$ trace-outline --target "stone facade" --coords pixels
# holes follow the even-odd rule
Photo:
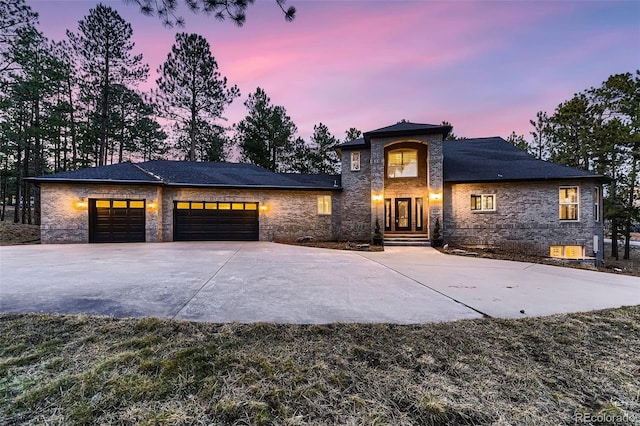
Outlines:
[[[477,183],[471,184],[446,184],[444,194],[444,217],[442,232],[444,241],[457,246],[476,247],[498,247],[502,249],[516,250],[549,257],[551,245],[585,246],[585,256],[601,257],[603,251],[603,241],[602,202],[593,194],[596,190],[602,193],[601,182],[586,180],[538,182]],[[559,221],[559,188],[574,185],[579,188],[579,219],[575,221]],[[495,211],[471,211],[471,199],[471,195],[495,194]],[[595,217],[596,208],[594,203],[598,204],[599,218]],[[597,247],[594,247],[594,236],[597,236]]]
[[[41,243],[85,243],[89,241],[89,216],[87,204],[88,199],[123,199],[146,200],[147,203],[161,199],[161,190],[160,186],[126,185],[70,184],[55,184],[41,183]],[[145,234],[147,243],[161,241],[162,218],[157,209],[147,208],[145,218]],[[79,206],[78,202],[85,203]]]
[[[186,188],[134,185],[64,184],[50,184],[42,183],[41,188],[42,207],[41,243],[80,243],[89,241],[89,210],[87,205],[88,199],[122,199],[145,200],[147,206],[145,214],[146,242],[173,241],[173,215],[174,201],[203,201],[258,202],[267,209],[260,210],[259,225],[259,238],[266,241],[281,240],[293,240],[301,236],[311,236],[318,240],[333,240],[339,237],[332,215],[318,215],[318,195],[328,195],[332,196],[332,212],[340,208],[340,191],[254,190],[242,190],[199,188]],[[85,203],[78,207],[78,201]]]
[[[371,237],[372,230],[370,221],[372,200],[371,195],[371,158],[369,149],[363,149],[354,151],[342,151],[341,156],[342,180],[343,191],[339,197],[340,209],[335,211],[340,214],[339,222],[340,236],[340,240],[363,241],[368,241]],[[360,155],[360,170],[354,171],[351,170],[351,152],[358,152]]]
[[[335,202],[340,196],[338,191],[314,191],[268,190],[194,188],[164,187],[162,206],[164,221],[162,232],[164,241],[173,241],[173,215],[174,201],[206,201],[257,202],[266,209],[261,209],[259,217],[259,240],[264,241],[282,241],[293,240],[302,236],[310,236],[318,240],[330,240],[338,238],[332,219],[332,215],[318,215],[318,195],[332,195],[332,213],[340,204]]]

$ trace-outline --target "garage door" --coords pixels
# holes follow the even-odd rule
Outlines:
[[[230,202],[210,202],[176,201],[174,205],[174,241],[257,241],[259,237],[259,220],[258,203]]]
[[[91,199],[89,199],[89,217],[90,223],[89,242],[145,242],[145,200]]]

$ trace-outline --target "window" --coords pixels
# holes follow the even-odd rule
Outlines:
[[[330,215],[331,213],[331,195],[319,195],[318,198],[318,214],[321,215]]]
[[[416,204],[416,230],[419,231],[423,230],[423,198],[416,198],[415,201],[416,201],[415,206]]]
[[[388,154],[388,159],[387,176],[390,178],[417,177],[418,175],[417,154],[417,150],[409,149],[400,149],[398,150],[390,151]]]
[[[600,221],[600,188],[598,187],[594,187],[594,219],[595,223]]]
[[[578,187],[561,187],[559,190],[559,220],[576,221],[579,219]]]
[[[576,259],[580,259],[585,258],[585,246],[571,246],[555,245],[550,247],[550,257],[555,258]]]
[[[360,171],[360,152],[356,151],[352,152],[351,153],[351,171]]]
[[[487,194],[477,195],[471,194],[471,211],[496,211],[495,194]]]

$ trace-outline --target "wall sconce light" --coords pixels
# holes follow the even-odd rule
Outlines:
[[[383,200],[383,196],[380,194],[376,194],[372,196],[373,201],[378,202],[379,202]]]
[[[75,208],[79,210],[83,210],[87,209],[88,205],[88,203],[87,201],[84,197],[79,199],[75,202]]]
[[[147,208],[151,210],[154,210],[158,208],[158,202],[155,200],[153,200],[147,203]]]
[[[438,201],[442,200],[442,194],[438,192],[433,192],[435,193],[430,193],[429,198],[434,201]]]
[[[260,204],[260,212],[267,213],[269,209],[269,205],[267,204]]]

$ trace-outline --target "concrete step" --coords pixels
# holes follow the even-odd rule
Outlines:
[[[384,238],[384,246],[431,246],[430,241],[425,234],[387,234]]]

